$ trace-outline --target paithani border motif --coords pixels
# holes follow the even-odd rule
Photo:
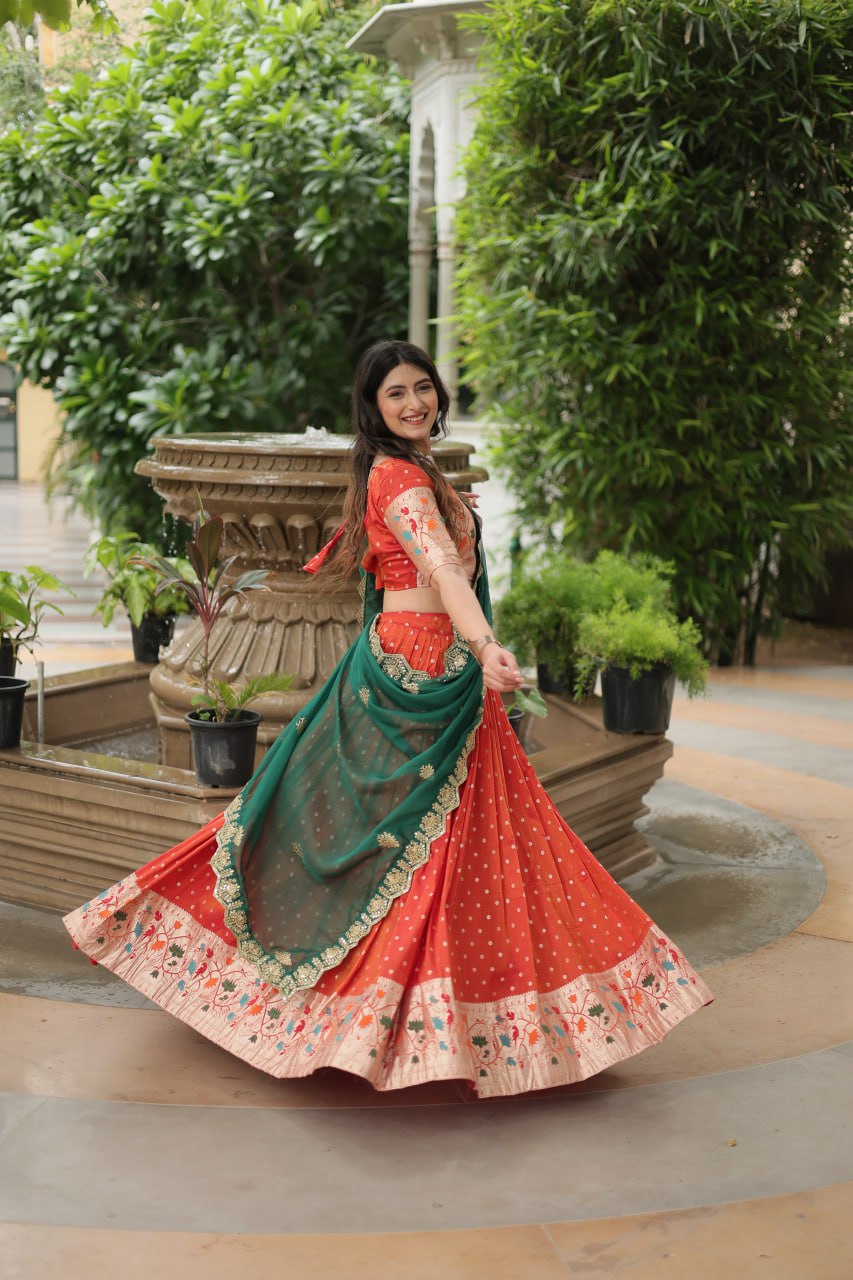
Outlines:
[[[388,870],[364,910],[339,938],[316,957],[293,968],[290,953],[283,950],[269,951],[256,940],[251,930],[248,908],[241,880],[229,852],[228,844],[241,841],[244,833],[241,821],[242,795],[237,796],[225,812],[223,824],[217,835],[217,848],[210,863],[215,875],[214,895],[223,907],[225,923],[234,935],[239,955],[254,967],[262,979],[277,988],[284,998],[314,986],[323,973],[338,966],[389,912],[394,901],[409,891],[415,872],[428,861],[432,844],[445,833],[448,816],[459,805],[462,787],[468,775],[468,760],[482,722],[483,700],[454,767],[434,802],[421,819],[418,828],[401,855]]]

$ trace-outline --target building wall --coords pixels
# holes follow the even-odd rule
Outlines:
[[[52,393],[45,389],[24,381],[17,389],[17,406],[18,480],[28,482],[43,481],[46,463],[51,449],[58,436],[60,428],[59,414]]]

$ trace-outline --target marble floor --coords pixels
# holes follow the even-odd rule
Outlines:
[[[660,862],[626,883],[700,966],[717,999],[656,1047],[584,1084],[513,1099],[476,1102],[462,1084],[450,1082],[381,1095],[346,1075],[326,1071],[303,1081],[277,1082],[232,1058],[70,951],[56,915],[7,905],[0,913],[0,1280],[75,1280],[83,1275],[216,1280],[239,1272],[249,1280],[480,1280],[610,1280],[850,1280],[853,1270],[853,827],[853,667],[799,668],[717,673],[709,702],[677,701],[670,733],[677,747],[645,821]],[[55,672],[122,654],[123,633],[100,634],[82,608],[46,636],[45,668]],[[0,564],[43,562],[11,520],[2,520]],[[18,500],[43,520],[35,490]],[[69,573],[74,569],[73,538],[65,537]],[[12,488],[0,487],[4,512]]]

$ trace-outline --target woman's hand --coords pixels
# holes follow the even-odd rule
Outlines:
[[[486,645],[480,656],[484,682],[487,688],[502,692],[514,692],[522,685],[522,676],[515,658],[512,653],[495,642]]]

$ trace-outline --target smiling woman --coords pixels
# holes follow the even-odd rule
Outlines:
[[[278,738],[247,786],[218,819],[65,920],[77,944],[171,1012],[238,1056],[278,1077],[299,1077],[326,1065],[348,1070],[384,1090],[453,1077],[471,1081],[481,1095],[510,1094],[583,1079],[657,1042],[679,1021],[712,999],[709,991],[674,945],[608,875],[556,811],[508,723],[500,693],[517,689],[521,678],[515,658],[493,635],[485,564],[477,519],[434,464],[430,441],[445,430],[448,395],[428,354],[408,343],[382,342],[361,360],[353,395],[353,447],[347,530],[305,567],[344,575],[360,561],[364,582],[364,628],[323,688]]]

